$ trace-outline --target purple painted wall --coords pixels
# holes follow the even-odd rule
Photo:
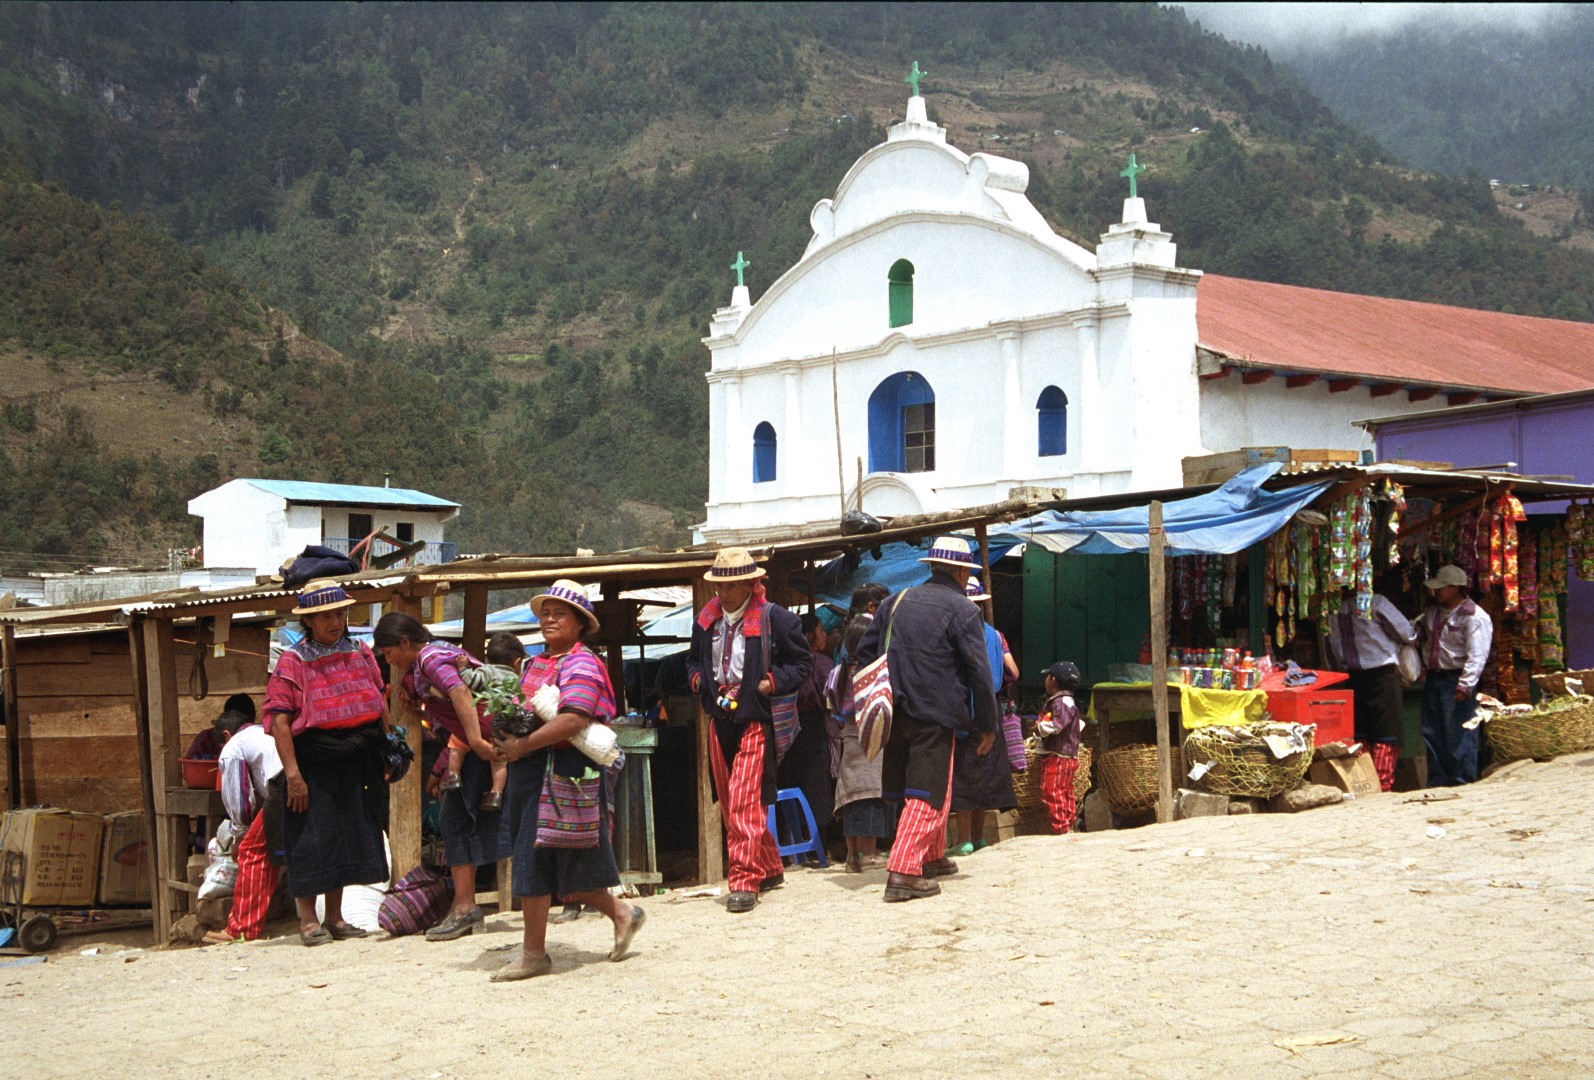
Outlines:
[[[1525,475],[1569,477],[1579,483],[1594,484],[1594,391],[1498,404],[1473,411],[1462,410],[1379,423],[1375,434],[1377,460],[1397,459],[1447,462],[1462,468],[1517,462],[1517,471]],[[1569,584],[1567,637],[1570,663],[1577,668],[1594,667],[1594,584],[1572,576]],[[1529,505],[1530,513],[1564,510],[1564,503]]]

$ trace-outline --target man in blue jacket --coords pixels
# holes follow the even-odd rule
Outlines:
[[[798,616],[767,600],[763,579],[765,572],[744,548],[721,550],[704,578],[713,584],[717,595],[706,604],[695,620],[686,664],[691,687],[713,722],[710,756],[726,826],[730,893],[727,908],[732,913],[747,913],[755,907],[760,893],[784,884],[783,867],[776,844],[767,827],[767,807],[775,801],[777,756],[772,719],[772,697],[795,693],[812,672],[812,657]]]
[[[937,895],[941,888],[931,879],[957,872],[956,862],[943,856],[947,815],[950,803],[954,732],[972,730],[978,733],[978,754],[990,752],[999,720],[980,611],[963,593],[976,561],[967,541],[956,536],[937,539],[923,560],[932,569],[928,581],[895,595],[884,604],[858,648],[858,663],[861,668],[887,650],[894,704],[890,733],[883,752],[882,785],[884,797],[904,802],[891,852],[885,902],[898,902]]]

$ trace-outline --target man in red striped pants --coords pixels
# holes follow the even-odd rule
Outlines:
[[[977,754],[990,753],[1000,719],[986,652],[982,612],[963,592],[976,560],[967,541],[957,536],[937,539],[923,560],[932,570],[928,581],[886,600],[859,646],[857,660],[859,668],[886,654],[893,693],[893,718],[882,765],[882,794],[904,802],[889,860],[885,902],[898,902],[937,895],[941,888],[931,879],[956,873],[957,863],[942,855],[950,800],[954,732],[971,729],[978,732]]]
[[[774,721],[778,703],[786,705],[795,719],[795,692],[808,680],[814,661],[797,616],[768,600],[762,579],[765,575],[745,549],[730,548],[720,551],[706,577],[717,593],[700,611],[693,625],[691,646],[686,663],[691,687],[712,720],[711,761],[726,829],[729,861],[727,911],[746,913],[755,908],[760,894],[784,884],[782,861],[767,825],[767,807],[775,800],[778,757]]]
[[[222,798],[234,830],[243,832],[234,853],[238,867],[226,932],[214,931],[205,934],[206,941],[217,943],[258,939],[282,870],[270,862],[265,834],[267,785],[282,769],[274,738],[239,712],[224,712],[215,722],[216,732],[226,740],[217,763],[222,783]]]

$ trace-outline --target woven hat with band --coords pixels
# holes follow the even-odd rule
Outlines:
[[[572,606],[588,625],[590,631],[598,631],[600,623],[584,586],[571,579],[558,579],[542,593],[533,597],[528,603],[533,613],[541,620],[545,602],[550,599],[564,602]]]
[[[965,588],[965,595],[972,601],[982,601],[991,599],[990,595],[986,592],[978,576],[972,574]]]
[[[746,548],[733,547],[720,550],[716,555],[714,564],[704,576],[705,580],[712,582],[724,582],[757,578],[765,576],[766,571],[758,566]]]
[[[978,565],[968,541],[960,537],[939,537],[934,543],[925,557],[918,560],[922,563],[937,562],[960,567],[974,567]]]
[[[356,603],[340,585],[325,580],[311,583],[297,596],[297,606],[290,611],[292,615],[305,615],[330,611],[352,606]]]

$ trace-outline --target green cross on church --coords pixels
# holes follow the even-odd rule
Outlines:
[[[909,84],[912,90],[912,96],[916,97],[921,96],[919,82],[929,73],[920,71],[917,61],[914,61],[911,72],[904,80],[905,83]]]
[[[729,268],[735,271],[737,275],[737,283],[738,287],[744,286],[744,270],[752,264],[744,258],[742,251],[739,250],[737,259]]]
[[[1119,172],[1119,176],[1128,178],[1130,187],[1129,197],[1132,199],[1137,197],[1137,189],[1136,178],[1138,174],[1147,171],[1147,167],[1137,163],[1136,154],[1132,152],[1130,153],[1127,167]]]

